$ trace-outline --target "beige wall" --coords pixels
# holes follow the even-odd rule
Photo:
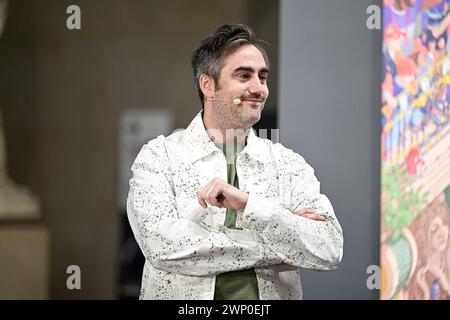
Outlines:
[[[82,13],[82,30],[69,32],[65,26],[67,1],[30,1],[18,0],[12,2],[4,36],[0,43],[0,106],[4,111],[10,175],[17,181],[27,185],[42,199],[43,216],[50,230],[50,297],[62,299],[108,299],[116,297],[117,282],[118,214],[116,206],[117,140],[118,118],[121,111],[127,108],[161,108],[175,112],[175,128],[185,127],[200,108],[192,80],[190,65],[190,55],[197,42],[222,23],[237,22],[252,24],[261,37],[276,45],[278,1],[230,0],[213,1],[201,0],[177,1],[96,1],[78,0]],[[82,290],[66,290],[66,267],[71,264],[80,265],[82,272]],[[276,69],[276,49],[269,49]],[[272,102],[276,94],[272,86]],[[271,102],[267,108],[275,108]]]

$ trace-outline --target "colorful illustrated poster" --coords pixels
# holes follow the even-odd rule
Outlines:
[[[450,121],[450,0],[384,0],[383,33],[382,99],[381,170],[381,287],[380,294],[382,299],[450,299]]]

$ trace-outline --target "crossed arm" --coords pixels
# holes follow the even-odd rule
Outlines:
[[[200,188],[197,195],[199,204],[206,209],[208,204],[221,208],[232,208],[244,212],[248,201],[249,195],[248,193],[242,191],[219,178],[214,178],[204,186]],[[321,215],[311,208],[304,208],[306,209],[301,209],[294,212],[295,215],[310,219],[316,221],[326,221],[325,216]]]
[[[296,210],[295,214],[268,199],[258,197],[252,194],[245,194],[222,181],[214,180],[199,190],[197,199],[205,208],[205,201],[216,207],[231,207],[239,209],[237,225],[244,230],[236,230],[223,227],[217,228],[209,228],[200,221],[179,217],[174,194],[168,179],[167,163],[148,147],[137,158],[132,168],[134,175],[130,182],[130,190],[127,205],[128,215],[132,229],[145,257],[154,267],[181,274],[193,276],[202,276],[222,273],[230,271],[281,264],[287,264],[297,267],[325,270],[334,270],[342,257],[342,232],[328,200],[316,190],[309,189],[308,194],[297,195],[299,199],[309,198],[309,203],[303,203],[303,208],[311,208],[306,210]],[[293,193],[301,193],[301,183],[318,184],[313,174],[304,181],[298,181]],[[202,209],[205,215],[211,214],[211,209]],[[145,164],[152,163],[151,168]]]

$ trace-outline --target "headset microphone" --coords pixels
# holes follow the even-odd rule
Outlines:
[[[242,104],[242,100],[238,98],[237,98],[233,100],[232,101],[223,99],[207,99],[207,101],[222,101],[231,102],[236,105],[240,105]]]

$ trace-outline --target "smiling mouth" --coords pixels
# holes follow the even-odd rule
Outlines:
[[[253,104],[259,103],[261,103],[264,101],[260,100],[247,99],[243,101],[245,101]]]

